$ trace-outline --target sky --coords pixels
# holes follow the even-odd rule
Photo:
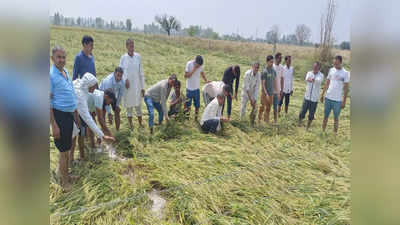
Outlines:
[[[321,14],[326,11],[326,0],[303,0],[299,1],[289,0],[281,0],[277,1],[265,0],[247,0],[243,1],[231,0],[200,0],[196,1],[172,0],[70,0],[63,1],[56,0],[50,0],[50,7],[49,14],[52,15],[56,12],[59,12],[65,16],[79,17],[101,17],[106,20],[122,20],[131,19],[134,27],[142,29],[144,24],[149,24],[153,22],[155,15],[164,14],[175,15],[185,28],[191,25],[200,25],[203,27],[211,27],[215,31],[221,34],[227,34],[238,33],[242,36],[247,37],[253,36],[254,37],[264,38],[266,33],[274,24],[278,25],[282,34],[293,34],[298,24],[305,24],[311,28],[312,34],[311,39],[314,43],[319,41],[319,30]],[[337,4],[336,17],[334,28],[334,36],[338,43],[350,40],[351,16],[351,8],[348,0],[336,0]]]

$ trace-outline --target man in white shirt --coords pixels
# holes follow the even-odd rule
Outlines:
[[[224,122],[229,122],[229,120],[228,119],[221,116],[222,112],[222,107],[225,101],[225,96],[221,91],[217,96],[217,97],[208,104],[203,113],[202,116],[200,123],[202,130],[206,133],[215,133],[221,129],[221,123]]]
[[[305,79],[306,83],[306,90],[303,103],[302,108],[299,114],[299,123],[300,125],[302,121],[305,117],[305,114],[309,111],[308,117],[307,130],[309,129],[314,118],[320,94],[321,84],[323,82],[324,76],[320,71],[320,61],[319,63],[318,61],[313,63],[313,70],[308,72],[306,75]]]
[[[78,138],[81,160],[85,158],[84,149],[84,136],[86,136],[86,130],[88,126],[96,135],[98,137],[107,141],[114,141],[116,140],[112,137],[104,134],[101,130],[96,124],[94,120],[89,111],[88,100],[90,97],[89,93],[93,93],[97,86],[97,80],[95,76],[89,73],[85,73],[81,79],[77,79],[73,82],[75,93],[77,97],[77,110],[79,114],[80,120],[78,124],[80,124],[80,135]],[[73,152],[75,145],[75,138],[74,138],[72,146],[71,152]]]
[[[206,83],[210,82],[207,79],[203,70],[203,60],[202,56],[198,55],[197,55],[195,59],[188,62],[187,62],[185,70],[186,86],[186,96],[185,111],[186,113],[190,113],[190,108],[192,103],[192,99],[194,101],[195,111],[195,117],[197,120],[198,111],[199,113],[200,103],[200,76],[203,78]]]
[[[132,116],[132,112],[133,108],[135,108],[138,121],[140,126],[143,127],[142,120],[142,108],[141,106],[145,91],[145,80],[141,57],[138,53],[134,52],[134,42],[131,38],[126,41],[126,47],[128,52],[121,57],[120,62],[120,66],[123,70],[123,81],[125,82],[124,101],[124,105],[127,110],[127,115],[130,128],[133,129]]]
[[[334,67],[330,69],[327,79],[321,98],[322,103],[325,99],[324,112],[324,118],[322,126],[323,131],[325,132],[326,127],[329,116],[331,111],[333,110],[334,116],[334,130],[335,134],[337,134],[339,123],[339,117],[341,109],[345,107],[347,98],[350,79],[349,72],[345,70],[342,66],[342,56],[337,55],[334,60]],[[326,96],[324,95],[326,91]]]
[[[277,95],[277,101],[279,101],[275,104],[278,105],[282,97],[283,92],[282,92],[284,84],[284,80],[283,75],[284,71],[284,67],[281,64],[282,56],[283,55],[279,52],[275,54],[273,68],[276,72],[276,76],[275,80],[276,84],[275,85],[274,94]],[[278,114],[278,110],[274,111],[274,117],[276,113],[277,116]]]
[[[286,64],[283,68],[283,81],[284,79],[283,86],[281,100],[280,100],[278,108],[278,115],[279,115],[281,111],[281,107],[283,104],[284,99],[285,101],[285,114],[287,114],[290,100],[290,96],[293,95],[293,68],[291,65],[291,57],[292,56],[289,55],[285,56],[285,64]]]
[[[213,81],[204,85],[202,89],[203,97],[203,99],[206,107],[217,95],[217,94],[223,92],[225,96],[231,95],[231,89],[230,85],[226,85],[223,81]]]
[[[259,69],[260,65],[259,62],[254,62],[252,66],[252,69],[248,70],[245,74],[244,79],[241,95],[241,107],[240,116],[242,120],[245,116],[247,103],[249,100],[252,108],[250,116],[250,120],[253,125],[256,115],[256,104],[260,87],[261,81],[261,74],[259,73]]]

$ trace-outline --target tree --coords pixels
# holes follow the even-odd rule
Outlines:
[[[191,27],[190,25],[188,29],[187,27],[187,31],[186,31],[189,36],[193,37],[199,35],[201,28],[199,26],[195,26],[191,25]]]
[[[320,27],[320,38],[319,53],[318,58],[321,63],[321,70],[324,74],[328,74],[329,68],[333,58],[332,47],[334,42],[333,33],[332,35],[334,21],[335,19],[335,15],[336,5],[335,0],[327,0],[327,5],[326,14],[322,14],[321,16]]]
[[[161,16],[157,15],[155,18],[155,21],[160,24],[161,28],[165,31],[167,32],[168,36],[170,36],[172,30],[178,31],[181,29],[181,25],[177,18],[173,16],[169,16],[165,14]]]
[[[96,17],[95,20],[95,24],[96,28],[102,29],[104,26],[104,20],[100,17]]]
[[[126,27],[128,31],[131,31],[132,27],[132,23],[131,19],[127,19],[126,22]]]
[[[266,35],[266,39],[267,43],[272,44],[273,44],[273,54],[275,54],[276,50],[276,46],[280,38],[279,28],[278,25],[273,25],[275,26],[272,26],[270,31],[268,31]]]
[[[302,25],[297,25],[295,32],[296,38],[297,38],[297,42],[301,45],[302,45],[310,39],[311,35],[311,29],[307,26],[304,24],[300,24]]]
[[[59,13],[57,11],[54,15],[54,25],[60,25],[61,23],[61,18]]]
[[[351,46],[350,48],[350,42],[346,41],[344,41],[340,44],[340,48],[343,50],[350,50]]]

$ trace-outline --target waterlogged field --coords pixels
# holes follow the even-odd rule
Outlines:
[[[240,101],[233,101],[233,122],[225,126],[222,135],[203,134],[193,116],[188,120],[173,121],[156,128],[152,138],[147,128],[147,111],[142,104],[146,129],[139,129],[136,120],[133,132],[128,131],[125,110],[123,109],[121,131],[115,135],[118,141],[114,145],[117,157],[112,157],[107,153],[93,153],[89,155],[89,161],[73,168],[73,172],[82,176],[71,192],[63,193],[56,177],[58,153],[50,137],[50,179],[49,202],[51,224],[229,224],[350,224],[351,203],[350,188],[350,102],[341,113],[340,128],[337,136],[332,135],[333,121],[329,121],[326,135],[321,132],[323,105],[319,103],[314,123],[308,133],[303,126],[297,126],[297,119],[305,91],[304,75],[311,68],[314,52],[313,48],[290,46],[278,46],[278,50],[284,54],[291,54],[295,73],[295,87],[288,115],[282,115],[277,126],[256,125],[251,127],[249,121],[239,121]],[[50,46],[61,45],[67,50],[67,69],[72,72],[74,56],[81,50],[81,37],[86,33],[94,37],[94,53],[99,80],[113,71],[125,49],[124,41],[131,36],[135,41],[135,50],[142,55],[147,87],[175,72],[182,81],[186,62],[198,54],[203,55],[205,72],[209,80],[221,80],[225,67],[238,63],[242,69],[242,76],[253,60],[258,60],[264,65],[266,55],[271,53],[271,46],[262,44],[202,40],[194,38],[177,38],[71,28],[51,27]],[[344,55],[345,65],[349,70],[350,52],[340,52]]]

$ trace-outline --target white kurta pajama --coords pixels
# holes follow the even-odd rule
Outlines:
[[[134,107],[136,111],[136,116],[142,116],[141,103],[142,105],[142,97],[141,90],[145,88],[145,80],[143,68],[141,60],[141,56],[137,53],[135,51],[132,57],[127,53],[122,56],[120,60],[120,65],[123,69],[123,81],[128,80],[130,85],[129,89],[125,89],[123,99],[124,107],[127,108],[127,116],[132,118],[132,108]]]

